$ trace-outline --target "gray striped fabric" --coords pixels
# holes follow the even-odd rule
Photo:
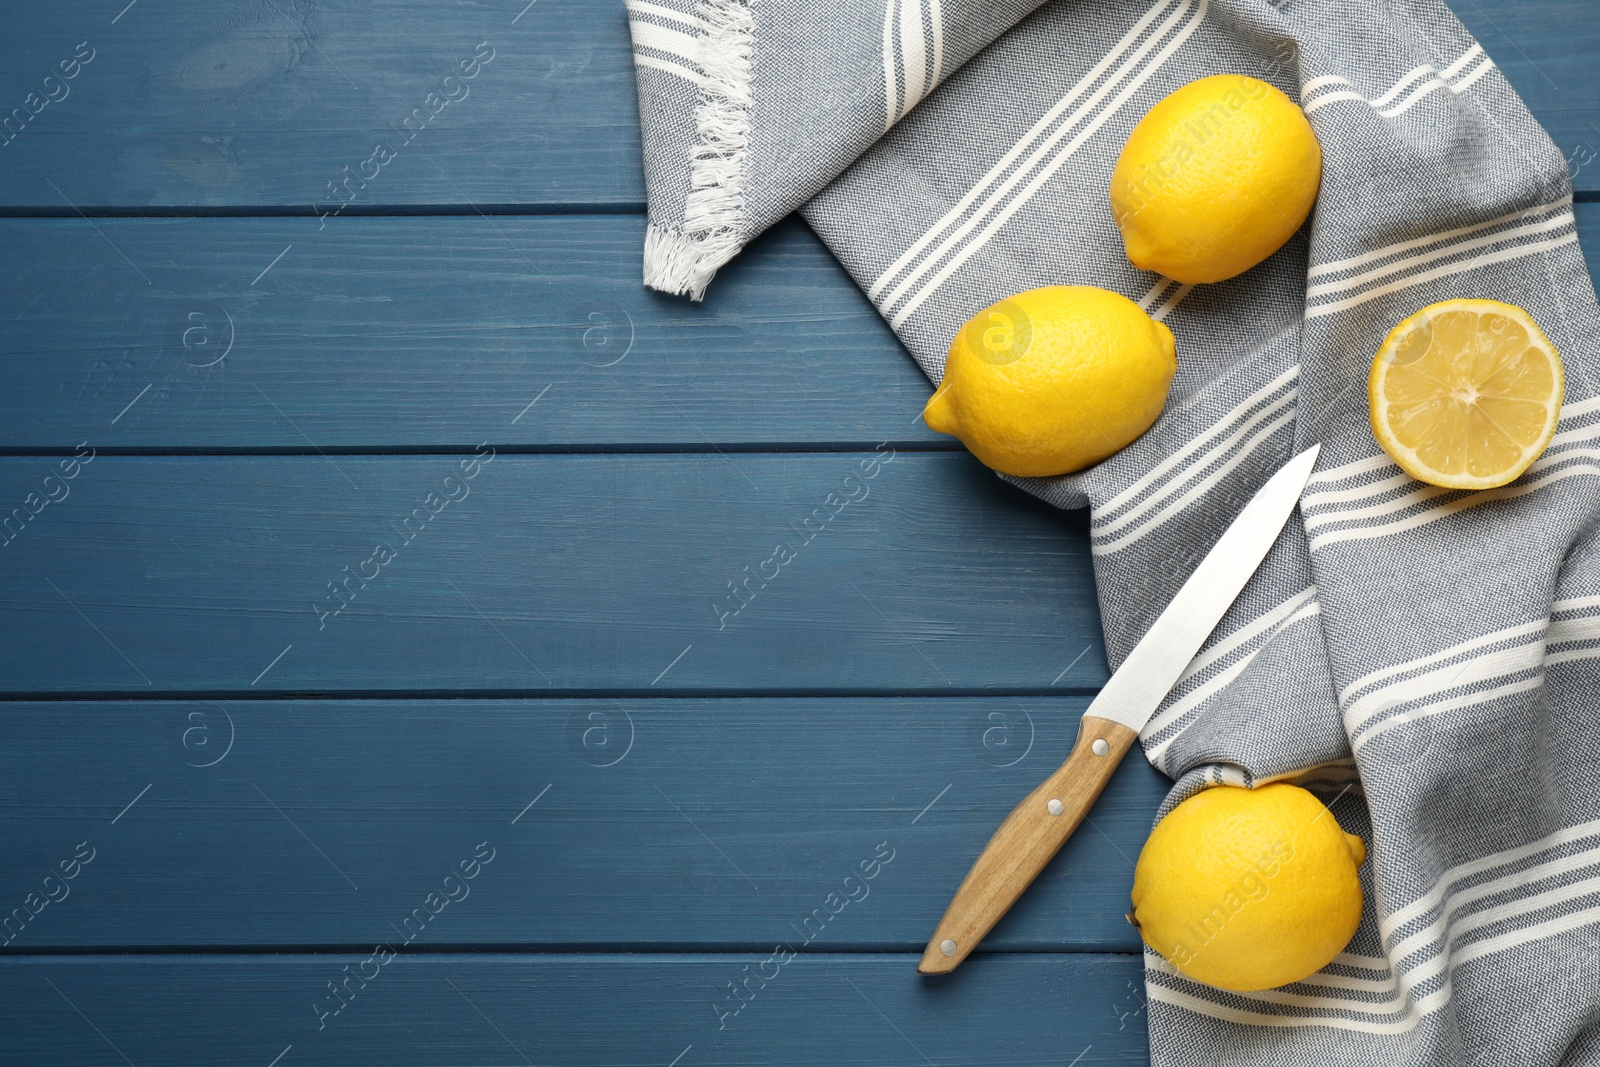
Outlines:
[[[1293,779],[1320,793],[1344,826],[1369,840],[1368,915],[1349,950],[1319,975],[1280,990],[1231,995],[1186,980],[1155,956],[1146,957],[1152,1059],[1157,1064],[1543,1064],[1600,1062],[1600,717],[1600,544],[1593,528],[1600,477],[1600,315],[1578,245],[1566,164],[1478,43],[1434,0],[1057,0],[1053,3],[903,0],[857,6],[802,0],[634,0],[628,5],[637,58],[650,208],[645,274],[650,286],[695,295],[754,234],[798,207],[936,383],[951,335],[974,312],[1013,292],[1050,283],[1103,285],[1135,299],[1175,330],[1180,366],[1164,416],[1132,447],[1081,475],[1018,483],[1059,507],[1089,507],[1108,654],[1118,664],[1247,497],[1285,460],[1313,441],[1325,446],[1300,514],[1142,737],[1148,759],[1178,781],[1167,804],[1214,783]],[[1190,288],[1130,267],[1106,201],[1109,172],[1130,129],[1158,99],[1193,79],[1222,71],[1258,75],[1302,101],[1326,154],[1321,198],[1307,229],[1267,263],[1226,284]],[[1366,420],[1365,371],[1388,329],[1425,304],[1455,297],[1495,297],[1527,307],[1565,356],[1567,406],[1550,451],[1512,487],[1474,494],[1434,490],[1407,479],[1376,446]]]

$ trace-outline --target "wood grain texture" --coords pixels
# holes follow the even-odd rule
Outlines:
[[[1584,196],[1600,192],[1600,77],[1595,58],[1600,52],[1600,21],[1590,0],[1514,0],[1492,4],[1489,0],[1449,0],[1448,6],[1485,49],[1566,158],[1577,190]]]
[[[959,451],[958,442],[928,430],[919,417],[931,387],[875,311],[807,227],[793,219],[760,240],[725,272],[702,306],[646,292],[636,279],[643,221],[628,217],[588,216],[526,219],[345,219],[325,233],[298,219],[101,220],[93,227],[84,220],[0,220],[0,235],[13,254],[0,261],[0,315],[9,325],[0,352],[0,449],[68,448],[88,439],[100,448],[317,450],[507,447],[547,449],[770,448],[892,442]],[[1600,205],[1579,204],[1579,233],[1591,256],[1600,255]]]
[[[1044,691],[1099,685],[1106,676],[1083,513],[1058,511],[1005,484],[967,455],[882,452],[861,453],[536,456],[458,457],[284,456],[96,457],[62,481],[57,457],[0,458],[0,516],[12,523],[0,555],[0,602],[11,637],[0,648],[3,692],[399,692],[423,690],[549,694],[602,691]]]
[[[1119,769],[1093,818],[957,974],[934,982],[913,973],[925,935],[1003,813],[1069,751],[1079,712],[1105,674],[1083,516],[1055,512],[1002,485],[916,418],[929,387],[859,292],[803,224],[785,223],[726,270],[703,307],[645,294],[637,276],[643,195],[627,18],[615,0],[455,3],[118,0],[28,8],[0,36],[0,109],[14,107],[85,40],[96,56],[0,153],[0,213],[62,217],[1,219],[0,518],[0,692],[41,697],[0,703],[0,939],[0,1064],[316,1064],[1147,1063],[1138,939],[1122,919],[1135,858],[1167,782],[1138,757]],[[1457,9],[1573,162],[1581,197],[1600,191],[1600,33],[1587,0],[1457,1]],[[336,218],[331,189],[484,42],[495,56]],[[898,446],[864,498],[804,527],[877,441]],[[336,615],[328,585],[362,569],[380,539],[400,548]],[[379,941],[401,948],[336,1016],[329,983],[362,972]],[[799,548],[736,614],[727,584],[770,565],[777,541]],[[457,465],[486,440],[499,454],[467,483]],[[1600,207],[1579,205],[1580,232],[1594,251]],[[82,441],[98,452],[69,479],[60,468]],[[83,220],[78,211],[212,216]],[[692,453],[512,456],[509,450]]]
[[[871,306],[804,223],[792,219],[755,243],[702,306],[649,292],[639,282],[642,217],[586,216],[531,218],[346,218],[320,234],[313,219],[0,219],[0,316],[8,325],[0,356],[0,448],[70,447],[90,436],[99,447],[324,449],[471,448],[482,441],[529,447],[694,448],[792,442],[906,442],[959,450],[959,442],[925,428],[919,414],[932,388]]]
[[[441,7],[376,0],[325,6],[302,0],[222,0],[197,7],[174,0],[142,0],[112,25],[116,11],[57,5],[32,8],[0,37],[0,103],[15,108],[86,39],[95,52],[60,102],[46,105],[1,152],[0,205],[7,208],[270,207],[312,214],[315,204],[333,204],[328,187],[369,158],[376,142],[401,144],[395,129],[484,41],[495,58],[381,170],[349,210],[442,206],[471,212],[471,205],[608,206],[637,210],[644,201],[633,68],[624,8],[611,0],[534,4],[465,0]],[[1459,0],[1454,6],[1566,154],[1600,147],[1600,102],[1591,65],[1600,37],[1589,0]],[[1600,161],[1578,170],[1580,189],[1600,190]]]
[[[380,141],[396,151],[352,202],[351,212],[390,205],[441,206],[471,214],[474,205],[614,206],[637,210],[644,201],[635,79],[624,6],[612,0],[533,4],[478,0],[422,5],[393,0],[318,5],[310,0],[219,0],[199,6],[176,0],[141,0],[112,25],[122,5],[40,5],[9,20],[0,44],[0,99],[5,110],[18,106],[86,40],[95,56],[70,82],[67,98],[44,107],[1,152],[0,205],[52,209],[156,206],[285,208],[307,216],[338,204],[329,186],[357,173]],[[494,56],[462,83],[462,68],[485,42]],[[405,122],[421,107],[427,120],[417,132]]]
[[[1002,814],[1065,757],[1087,698],[756,699],[48,702],[0,705],[0,916],[8,916],[84,840],[95,853],[60,899],[21,927],[0,929],[1,952],[140,946],[356,946],[397,935],[394,930],[484,840],[497,855],[467,895],[414,934],[416,946],[486,945],[564,951],[601,948],[760,949],[780,939],[806,939],[815,950],[918,949]],[[1095,831],[1080,834],[984,946],[988,950],[1138,950],[1138,937],[1126,922],[1133,862],[1168,783],[1141,758],[1128,760],[1094,811]]]
[[[727,985],[760,972],[771,948],[752,955],[608,955],[535,958],[471,954],[394,959],[363,989],[352,979],[353,999],[319,1031],[313,1004],[331,996],[325,984],[356,972],[366,954],[305,958],[262,956],[33,958],[0,960],[0,1001],[6,1028],[0,1064],[35,1067],[44,1062],[91,1066],[160,1063],[169,1067],[264,1067],[283,1053],[278,1067],[462,1067],[490,1064],[575,1065],[632,1064],[681,1066],[815,1063],[918,1067],[930,1064],[1067,1064],[1080,1054],[1079,1067],[1144,1064],[1148,1056],[1140,957],[1084,954],[1015,956],[977,960],[956,979],[932,982],[915,974],[913,955],[825,955],[800,952],[763,984],[751,977],[749,999],[739,1014],[719,1021],[718,1006],[732,999]]]
[[[961,965],[996,926],[1074,834],[1113,777],[1127,751],[1138,741],[1138,732],[1118,722],[1085,715],[1068,758],[1014,808],[996,830],[961,883],[925,949],[917,970],[926,975],[946,975]]]

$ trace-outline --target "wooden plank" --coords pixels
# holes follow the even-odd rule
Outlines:
[[[0,355],[0,449],[62,448],[90,439],[100,448],[338,450],[470,448],[487,439],[502,448],[702,449],[879,443],[958,450],[958,442],[927,430],[919,414],[931,388],[877,314],[808,228],[793,219],[756,243],[698,306],[646,292],[636,279],[643,220],[635,217],[586,216],[521,219],[344,219],[336,232],[291,219],[102,220],[4,220],[0,234],[13,253],[0,262],[0,313],[10,332]],[[1579,234],[1592,253],[1600,250],[1600,205],[1579,204]]]
[[[51,209],[159,206],[201,208],[274,205],[311,216],[348,200],[351,212],[387,205],[441,205],[471,213],[473,205],[609,205],[638,209],[644,201],[634,73],[624,6],[608,0],[569,4],[461,0],[445,5],[379,0],[330,5],[301,0],[221,0],[197,6],[177,0],[141,0],[113,22],[122,2],[87,10],[77,5],[40,5],[10,20],[0,44],[0,108],[23,107],[29,93],[67,95],[39,109],[1,150],[0,205]],[[91,58],[63,85],[59,63],[72,63],[80,41]],[[393,159],[371,163],[380,142],[393,149]]]
[[[1106,678],[1084,513],[1058,511],[1003,483],[966,454],[869,453],[634,455],[356,456],[94,457],[67,480],[52,472],[77,461],[40,456],[0,459],[0,495],[11,541],[0,552],[0,603],[12,637],[0,650],[0,691],[11,693],[330,692],[389,694],[420,690],[551,694],[620,691],[1045,691],[1098,685]]]
[[[1451,0],[1449,7],[1486,50],[1567,159],[1579,195],[1600,193],[1600,74],[1594,59],[1600,52],[1600,23],[1591,0],[1516,0],[1506,3],[1490,3],[1485,0]]]
[[[920,1067],[935,1063],[1129,1065],[1149,1062],[1139,956],[1039,955],[982,958],[947,980],[919,978],[912,956],[803,954],[765,969],[772,977],[736,1016],[720,1025],[716,1007],[729,997],[726,985],[758,972],[771,951],[752,955],[649,955],[550,957],[455,955],[396,959],[367,965],[371,983],[351,979],[352,999],[318,1031],[317,998],[333,998],[325,984],[358,972],[367,956],[287,957],[268,956],[23,958],[0,961],[0,994],[5,1004],[7,1039],[0,1048],[0,1065],[161,1063],[175,1067],[352,1065],[382,1067],[497,1064],[581,1065],[624,1064],[693,1067],[720,1064],[817,1063]]]
[[[533,5],[470,0],[439,7],[378,0],[327,7],[302,0],[222,0],[197,7],[172,0],[142,0],[111,24],[113,4],[91,16],[75,4],[35,6],[9,24],[0,44],[0,103],[7,111],[48,90],[65,98],[44,105],[7,144],[0,174],[0,207],[62,211],[157,206],[189,208],[272,207],[305,212],[336,203],[327,185],[357,171],[381,140],[396,151],[347,210],[466,205],[619,206],[637,209],[644,200],[631,52],[623,7],[609,0]],[[1600,34],[1589,0],[1521,0],[1492,5],[1464,0],[1454,5],[1566,154],[1600,149],[1600,84],[1592,75]],[[458,96],[406,142],[404,120],[442,88]],[[86,40],[94,56],[69,82],[42,82]],[[465,84],[443,85],[484,41],[495,57]],[[1600,190],[1600,161],[1578,170],[1580,189]]]
[[[337,449],[472,447],[485,440],[522,447],[710,447],[793,442],[912,442],[955,450],[960,444],[925,428],[919,413],[932,389],[873,308],[805,225],[793,219],[757,242],[701,306],[647,292],[639,281],[642,216],[527,218],[349,218],[319,234],[313,219],[0,219],[0,319],[7,321],[7,343],[0,347],[0,448],[71,446],[91,437],[99,447]]]
[[[483,841],[496,854],[486,873],[432,923],[409,930],[418,946],[753,950],[809,935],[818,950],[920,950],[973,859],[1010,807],[1065,759],[1087,698],[919,698],[767,699],[50,702],[0,705],[0,915],[19,905],[84,840],[93,855],[61,900],[0,934],[7,951],[152,946],[360,946],[385,937]],[[1125,921],[1134,863],[1168,782],[1139,755],[1126,761],[1082,830],[983,946],[983,950],[1137,950],[1140,941]]]

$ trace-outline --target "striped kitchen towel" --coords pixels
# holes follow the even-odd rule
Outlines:
[[[1175,330],[1180,368],[1162,419],[1132,447],[1080,474],[1017,483],[1061,508],[1088,507],[1109,659],[1118,664],[1250,494],[1285,460],[1314,441],[1324,446],[1301,513],[1142,736],[1147,758],[1178,781],[1167,804],[1214,783],[1295,779],[1322,795],[1343,825],[1369,840],[1368,914],[1349,949],[1321,973],[1284,989],[1234,995],[1189,982],[1153,955],[1145,961],[1152,1060],[1158,1065],[1600,1063],[1600,533],[1600,313],[1578,243],[1566,163],[1480,46],[1437,0],[886,0],[860,5],[798,0],[630,0],[649,198],[645,283],[695,297],[748,240],[798,208],[936,383],[953,333],[974,312],[1017,291],[1048,284],[1094,284],[1125,293]],[[1111,167],[1131,128],[1157,100],[1192,80],[1224,71],[1263,77],[1302,102],[1326,155],[1321,197],[1309,226],[1266,264],[1226,283],[1191,288],[1128,264],[1106,196]],[[1433,489],[1410,480],[1377,448],[1367,422],[1366,369],[1388,330],[1421,306],[1452,297],[1498,297],[1528,309],[1566,358],[1567,402],[1550,450],[1513,486],[1475,494]]]

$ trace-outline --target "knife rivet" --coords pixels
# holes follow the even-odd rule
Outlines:
[[[1050,815],[1055,816],[1061,815],[1064,809],[1062,801],[1058,799],[1050,799],[1047,804],[1047,809]]]
[[[1104,756],[1108,754],[1109,750],[1109,743],[1104,739],[1096,739],[1092,744],[1091,749],[1096,756]]]
[[[955,955],[958,949],[957,943],[953,940],[947,939],[941,942],[940,949],[943,955],[947,957],[951,957]]]

